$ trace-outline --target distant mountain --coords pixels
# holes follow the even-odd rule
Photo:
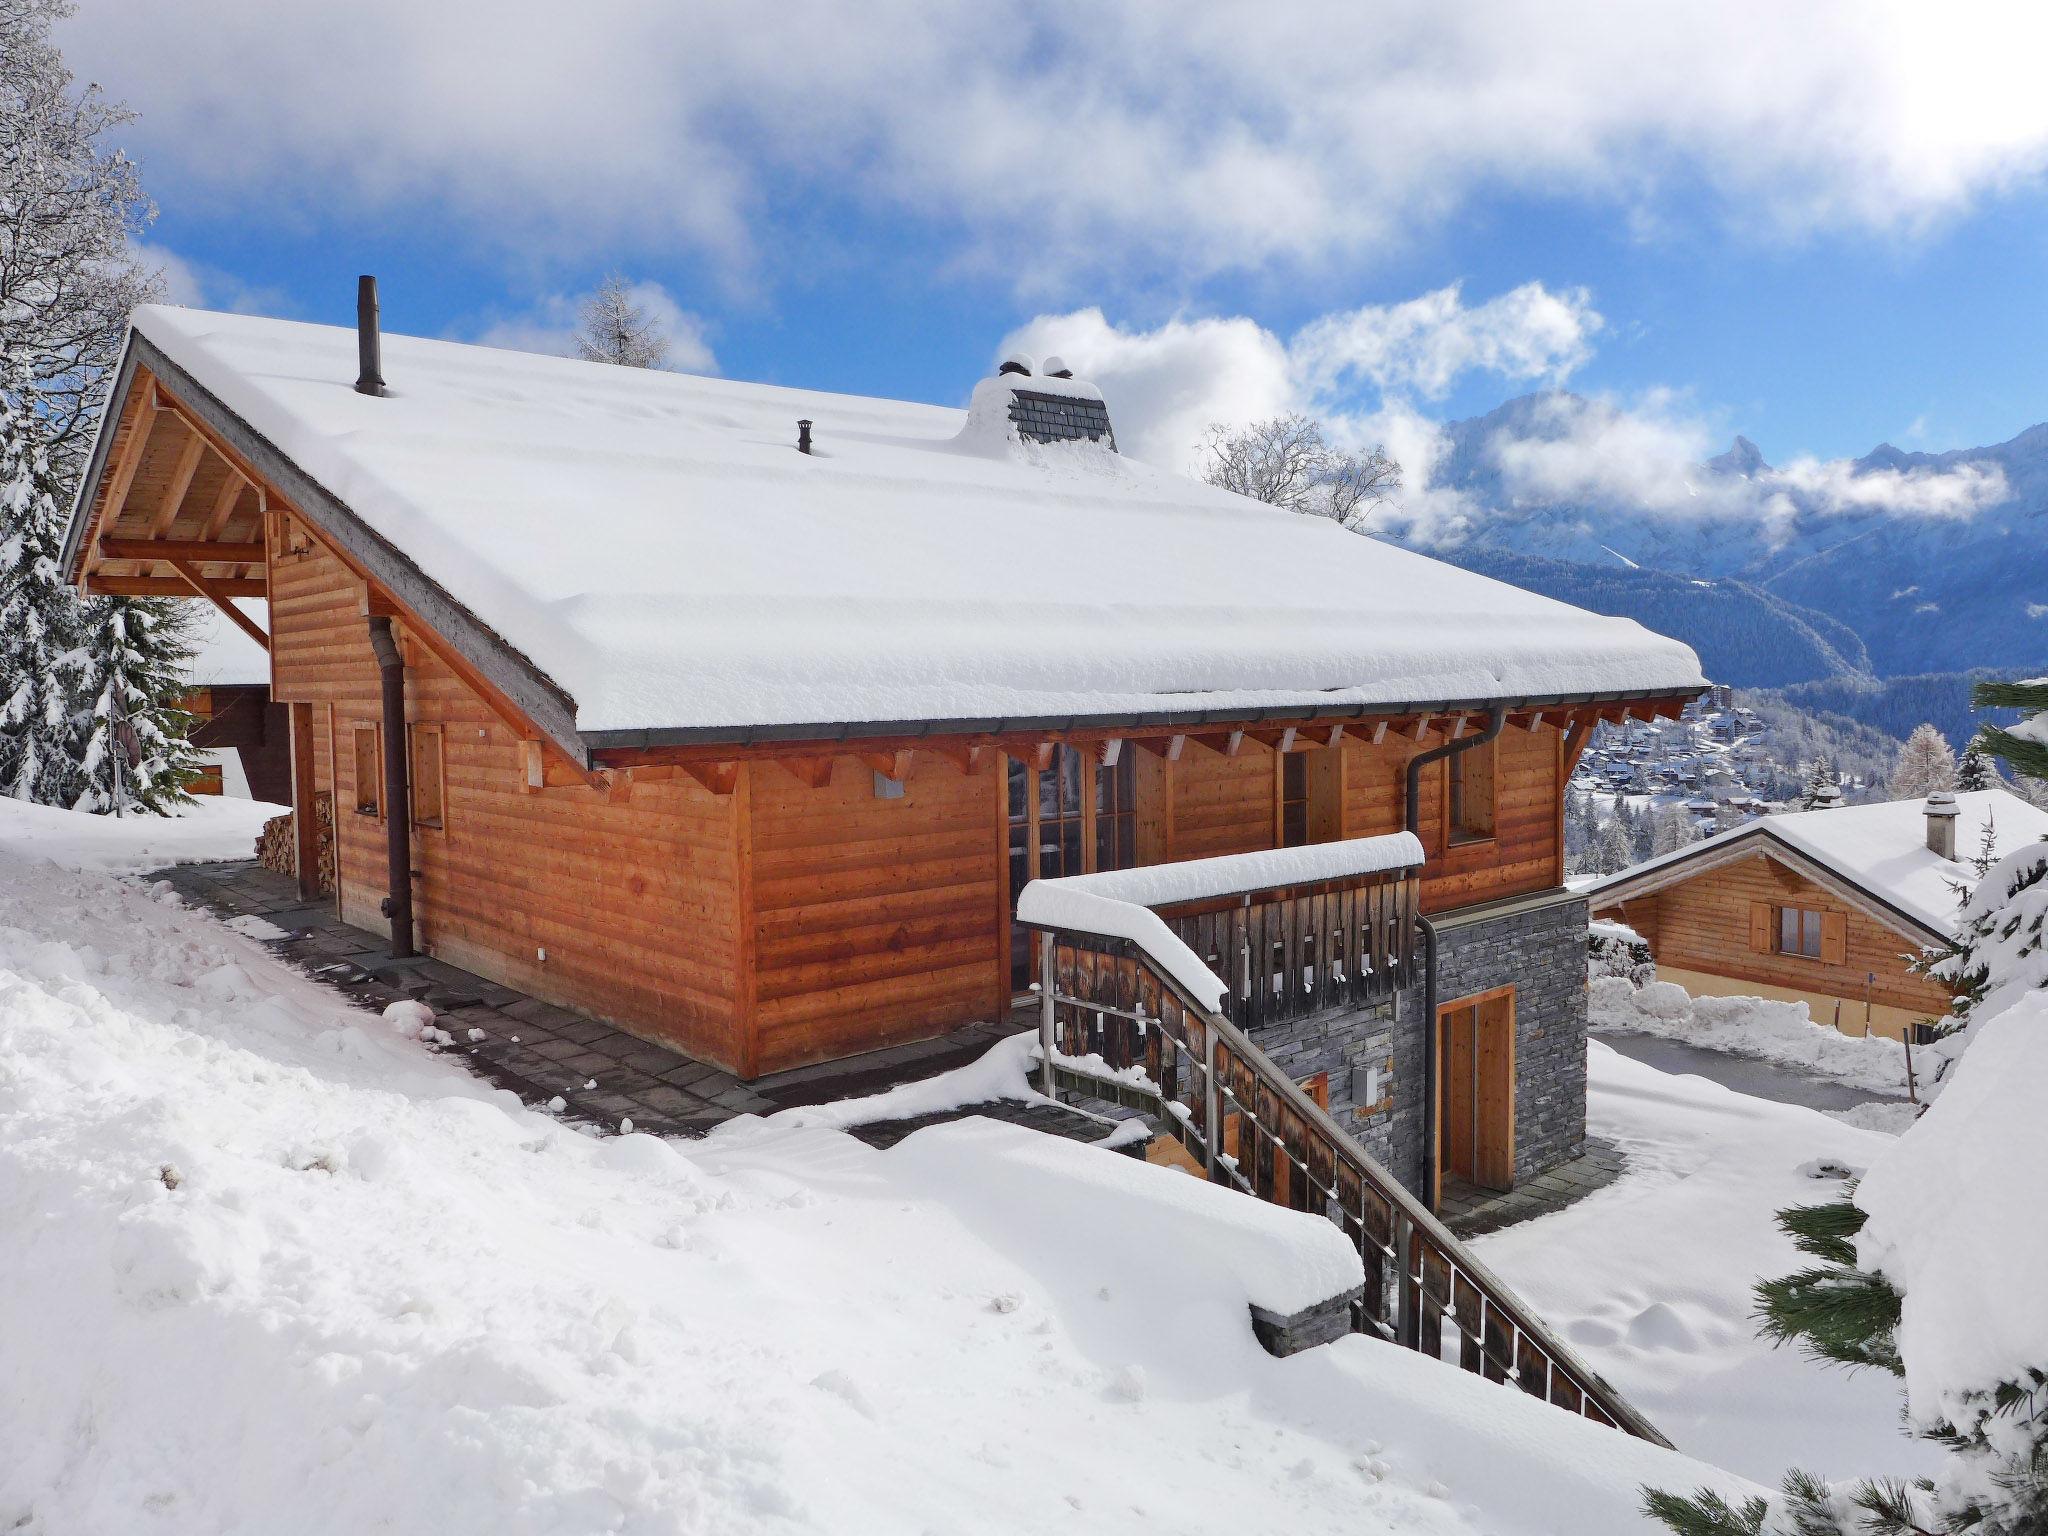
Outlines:
[[[1437,552],[1470,570],[1601,613],[1631,618],[1693,645],[1709,678],[1738,681],[1744,687],[1776,687],[1848,675],[1867,676],[1871,665],[1863,642],[1854,631],[1823,613],[1798,607],[1752,584],[1735,579],[1707,580],[1652,570],[1549,559],[1497,549],[1469,547]]]
[[[1738,685],[1769,686],[1839,674],[1883,677],[1992,668],[2040,668],[2048,658],[2048,425],[2033,427],[2003,444],[1927,455],[1881,445],[1849,467],[1849,484],[1973,470],[2003,475],[2008,497],[1964,517],[1876,509],[1836,511],[1812,476],[1780,475],[1746,437],[1701,464],[1676,493],[1668,484],[1644,490],[1659,501],[1530,496],[1520,485],[1571,482],[1568,454],[1605,453],[1599,433],[1582,430],[1606,408],[1560,393],[1528,395],[1445,429],[1449,449],[1432,474],[1432,484],[1459,490],[1477,511],[1461,540],[1448,544],[1409,536],[1412,546],[1512,581],[1499,564],[1510,557],[1535,558],[1522,583],[1582,603],[1587,593],[1722,660],[1708,663],[1709,674]],[[1714,583],[1687,592],[1685,581]]]

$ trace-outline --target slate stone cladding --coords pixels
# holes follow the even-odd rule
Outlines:
[[[1444,1003],[1511,984],[1516,990],[1516,1105],[1515,1164],[1517,1183],[1581,1153],[1585,1138],[1586,1084],[1585,936],[1588,904],[1575,897],[1491,916],[1439,920],[1439,1001]],[[1413,1191],[1425,1188],[1420,1072],[1424,1040],[1422,987],[1403,992],[1396,1005],[1327,1013],[1254,1031],[1253,1038],[1296,1082],[1329,1072],[1331,1113],[1369,1152]],[[1365,1086],[1364,1067],[1380,1069],[1379,1103],[1361,1106],[1353,1095]]]
[[[1115,443],[1105,403],[1099,400],[1082,399],[1018,388],[1013,390],[1009,416],[1025,440],[1043,443],[1085,440],[1103,442],[1114,451]]]

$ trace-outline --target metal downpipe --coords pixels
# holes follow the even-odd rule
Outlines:
[[[407,739],[405,705],[405,666],[388,617],[373,617],[368,620],[371,645],[381,671],[383,799],[386,829],[388,894],[380,908],[390,922],[390,953],[394,959],[414,956],[410,847],[410,803],[407,779]]]

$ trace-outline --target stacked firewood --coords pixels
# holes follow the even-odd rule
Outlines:
[[[294,813],[287,813],[265,823],[259,836],[256,851],[259,862],[266,868],[284,875],[296,875],[296,842]],[[334,883],[334,862],[332,800],[328,792],[322,791],[315,794],[315,805],[319,817],[318,860],[319,888],[323,894],[332,891]]]

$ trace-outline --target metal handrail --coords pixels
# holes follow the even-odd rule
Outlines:
[[[1158,1110],[1160,1121],[1192,1151],[1199,1150],[1209,1180],[1330,1217],[1353,1237],[1367,1263],[1367,1287],[1354,1324],[1441,1359],[1443,1326],[1448,1322],[1461,1336],[1458,1364],[1660,1445],[1670,1442],[1610,1384],[1591,1369],[1415,1197],[1224,1016],[1206,1006],[1137,942],[1116,934],[1033,924],[1049,936],[1041,947],[1041,1039],[1043,1083],[1049,1095],[1064,1087]],[[1134,1054],[1164,1069],[1144,1085],[1089,1069],[1079,1052],[1060,1053],[1056,1036],[1063,1007],[1076,1029],[1088,1014],[1111,1047],[1105,1054],[1110,1067],[1133,1065]],[[1286,1176],[1256,1151],[1248,1174],[1241,1154],[1233,1160],[1221,1148],[1226,1115],[1233,1112],[1289,1164]],[[1079,995],[1083,954],[1110,962],[1115,999]],[[1162,1081],[1177,1080],[1181,1056],[1201,1078],[1199,1104],[1183,1106]],[[1255,1103],[1248,1107],[1226,1081],[1232,1061],[1245,1068],[1253,1082]],[[1308,1133],[1301,1148],[1289,1147],[1278,1125],[1289,1117]],[[1075,987],[1061,988],[1061,951],[1074,965]],[[1307,1155],[1319,1152],[1329,1161],[1327,1182]],[[1394,1267],[1396,1285],[1387,1297],[1382,1264]],[[1346,1196],[1346,1171],[1359,1187],[1357,1205]],[[1258,1119],[1271,1098],[1273,1127]],[[1143,1003],[1149,984],[1156,1004],[1149,1015]],[[1097,964],[1087,979],[1103,981]],[[1386,1208],[1377,1212],[1365,1192]]]

